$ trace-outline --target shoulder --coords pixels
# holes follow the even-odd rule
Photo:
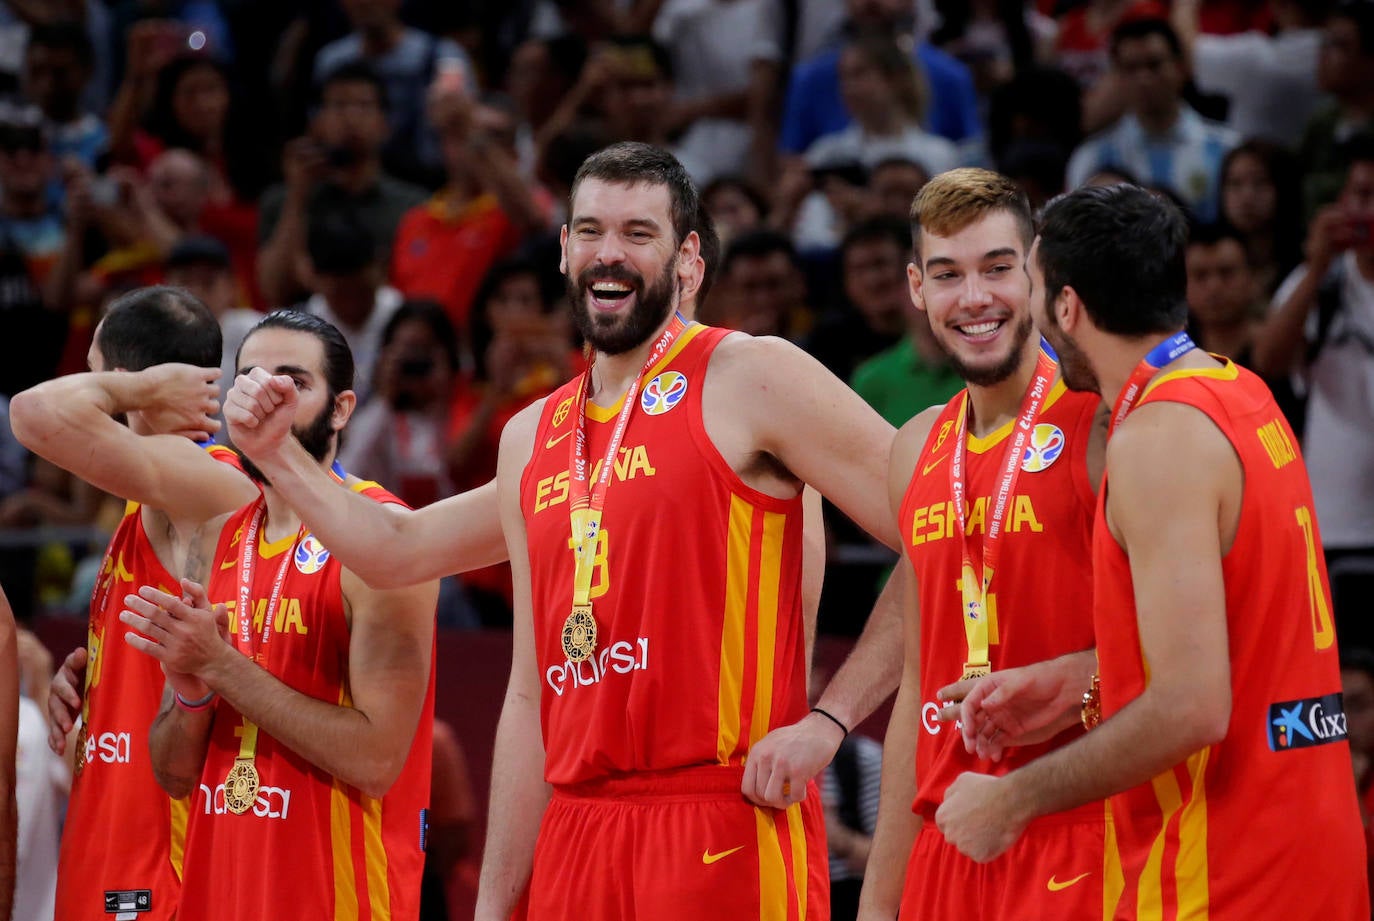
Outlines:
[[[1210,416],[1198,406],[1173,400],[1161,399],[1142,404],[1119,425],[1107,443],[1106,453],[1107,469],[1115,491],[1121,479],[1153,482],[1196,479],[1223,466],[1226,459],[1236,457],[1230,441]],[[1180,477],[1179,471],[1192,471],[1192,476]]]
[[[550,397],[544,397],[527,406],[510,419],[504,427],[501,435],[500,450],[502,454],[525,447],[524,453],[528,455],[541,420],[543,411]]]
[[[773,336],[753,336],[740,332],[731,332],[720,340],[711,357],[710,372],[719,382],[723,377],[732,383],[785,384],[788,390],[798,381],[795,375],[809,376],[816,373],[829,374],[823,366],[794,343],[782,338]]]

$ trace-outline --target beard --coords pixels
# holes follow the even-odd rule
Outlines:
[[[607,355],[619,355],[633,350],[647,341],[664,322],[672,311],[676,285],[677,257],[669,262],[653,285],[646,290],[643,277],[622,265],[588,267],[574,279],[569,278],[567,288],[574,322],[579,333],[595,350]],[[616,281],[630,286],[635,299],[634,307],[628,315],[605,315],[594,311],[587,303],[592,284],[597,281]]]
[[[332,414],[335,400],[331,397],[321,411],[313,420],[303,427],[292,426],[292,434],[312,458],[321,463],[329,452],[334,442],[335,432],[332,426]],[[260,469],[245,455],[240,454],[240,460],[245,471],[253,480],[266,486],[271,486],[270,482]]]
[[[1054,318],[1050,298],[1046,296],[1044,307],[1044,320],[1041,331],[1058,356],[1060,374],[1067,388],[1074,391],[1100,393],[1100,384],[1093,368],[1085,353],[1060,328]]]
[[[941,336],[934,336],[937,343],[947,356],[951,366],[966,383],[980,387],[990,387],[1002,382],[1014,374],[1022,362],[1022,351],[1032,332],[1033,322],[1028,313],[1013,326],[1011,346],[1006,355],[991,366],[970,364],[963,360],[956,350],[949,346]]]

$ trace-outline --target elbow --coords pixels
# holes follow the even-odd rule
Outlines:
[[[32,452],[39,453],[38,447],[43,440],[43,431],[42,420],[52,418],[54,408],[44,405],[48,402],[40,394],[31,389],[13,395],[10,404],[10,421],[12,430],[17,440]]]
[[[355,777],[349,779],[349,783],[365,795],[372,798],[379,799],[386,795],[397,781],[405,765],[408,750],[395,755],[380,754],[365,759],[365,763],[360,763]]]
[[[189,796],[197,789],[199,779],[175,774],[154,765],[154,776],[159,786],[172,798],[179,799]]]
[[[1171,723],[1183,729],[1183,737],[1180,741],[1181,756],[1185,757],[1190,754],[1221,742],[1227,735],[1231,718],[1231,700],[1229,686],[1214,693],[1196,693],[1173,710]]]

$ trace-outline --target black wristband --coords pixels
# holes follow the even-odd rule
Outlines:
[[[813,707],[809,712],[819,714],[832,722],[840,728],[846,738],[850,731],[838,718],[821,708],[817,707]]]

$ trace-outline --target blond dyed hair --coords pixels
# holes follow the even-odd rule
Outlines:
[[[914,249],[919,257],[922,228],[942,238],[958,233],[993,212],[1004,211],[1013,217],[1022,233],[1023,243],[1027,250],[1034,235],[1034,225],[1030,205],[1025,193],[1011,179],[997,172],[979,168],[966,167],[950,170],[934,177],[922,187],[913,201],[910,211]]]

